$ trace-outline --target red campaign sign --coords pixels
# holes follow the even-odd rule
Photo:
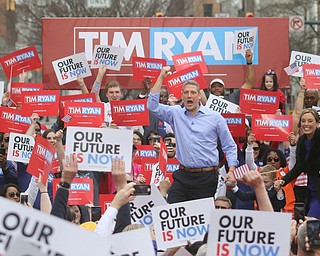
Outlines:
[[[69,189],[68,205],[85,205],[93,202],[94,198],[93,193],[93,181],[92,179],[82,178],[74,178],[71,184],[70,191]],[[60,183],[61,179],[53,179],[52,183],[53,189],[53,198],[55,198],[59,183]]]
[[[101,212],[102,216],[103,214],[107,209],[109,207],[115,196],[115,194],[99,194],[99,200],[101,208]]]
[[[59,93],[61,93],[57,90],[44,90],[42,91],[35,91],[23,92],[22,95],[23,100],[21,106],[21,107],[24,111],[24,116],[30,115],[30,117],[32,113],[36,113],[40,116],[56,116],[58,115],[59,103]]]
[[[100,102],[76,102],[66,101],[65,104],[65,108],[64,112],[66,116],[68,114],[73,117],[72,118],[69,122],[64,122],[64,126],[71,126],[94,127],[100,127],[101,125],[104,121],[104,103]]]
[[[39,68],[41,68],[42,65],[37,52],[35,46],[30,46],[19,50],[5,56],[1,58],[0,59],[1,64],[8,80],[11,77],[13,77],[25,72]]]
[[[136,100],[126,100],[114,101],[110,101],[113,123],[117,124],[119,126],[146,126],[150,125],[149,114],[147,107],[147,99],[140,99]]]
[[[52,163],[52,167],[51,165],[52,171],[55,175],[56,174],[59,172],[60,168],[60,162],[58,158],[57,154],[57,152],[54,156]]]
[[[304,64],[302,65],[303,69],[303,72],[306,84],[305,88],[316,89],[320,89],[320,65],[316,64]]]
[[[201,89],[204,89],[208,87],[201,71],[199,65],[194,65],[184,69],[176,72],[166,77],[163,82],[167,86],[169,93],[169,94],[173,94],[176,98],[182,98],[181,91],[182,93],[182,87],[185,82],[189,80],[193,80],[197,82],[200,86]]]
[[[67,18],[42,18],[43,80],[46,89],[78,89],[79,85],[74,81],[60,87],[53,69],[51,61],[78,53],[85,52],[88,61],[92,60],[92,56],[95,45],[112,45],[127,48],[125,57],[120,71],[108,71],[104,79],[104,84],[115,79],[126,89],[142,89],[144,84],[134,81],[132,74],[132,58],[136,56],[150,58],[165,59],[167,65],[173,66],[172,56],[186,52],[202,51],[209,73],[205,78],[208,85],[213,78],[220,74],[227,88],[239,88],[245,80],[246,74],[246,62],[242,55],[232,53],[233,37],[228,36],[236,31],[251,27],[257,27],[258,31],[257,37],[259,46],[255,47],[253,65],[260,65],[255,71],[257,77],[261,78],[270,67],[276,70],[279,84],[289,87],[289,78],[283,70],[290,57],[288,18],[257,18],[253,19],[241,18],[229,18],[209,19],[205,17],[168,17],[164,19],[151,17],[131,18],[121,18],[121,27],[118,18]],[[93,85],[99,69],[93,69],[91,77],[86,78],[86,84]],[[277,47],[274,47],[274,38],[277,38]],[[64,47],[55,47],[61,45]]]
[[[167,162],[167,148],[161,136],[160,140],[159,161],[159,168],[165,177],[166,174]]]
[[[151,179],[152,175],[152,169],[155,164],[158,163],[158,159],[156,158],[142,158],[141,161],[141,172],[146,180],[145,184],[150,184]]]
[[[257,140],[274,141],[287,141],[288,136],[292,129],[292,115],[279,115],[257,114],[253,114],[252,117],[252,132],[255,136]]]
[[[8,133],[12,132],[25,134],[28,129],[30,126],[31,122],[29,117],[22,116],[24,111],[6,107],[1,106],[0,109],[0,121],[1,123],[0,128],[0,132]]]
[[[43,184],[46,184],[49,172],[50,172],[54,155],[56,151],[55,147],[48,141],[40,136],[37,136],[35,142],[34,148],[33,148],[30,160],[26,171],[36,177],[39,177],[40,172],[42,175],[42,180]]]
[[[241,89],[240,92],[240,100],[239,105],[242,113],[249,114],[254,114],[258,113],[263,114],[275,114],[277,109],[279,109],[279,105],[280,95],[278,92],[272,92],[261,90],[257,90]]]
[[[163,59],[150,58],[132,57],[133,73],[133,79],[136,81],[142,81],[147,77],[149,77],[152,82],[156,81],[163,67],[166,66],[166,61]]]
[[[176,71],[182,70],[186,68],[194,65],[199,64],[200,67],[203,74],[204,74],[208,73],[208,69],[204,59],[203,55],[201,51],[196,51],[198,52],[191,52],[175,55],[172,56],[172,57]]]
[[[179,160],[178,162],[177,158],[168,158],[167,161],[166,174],[175,172],[178,168],[179,170],[179,164],[180,166]]]
[[[21,106],[22,100],[22,94],[23,92],[32,91],[42,91],[43,89],[43,84],[30,83],[26,83],[12,82],[11,85],[11,89],[10,96],[11,100],[15,103],[16,106]]]
[[[156,152],[153,145],[136,145],[137,149],[137,153],[136,157],[139,158],[156,158],[157,156]]]
[[[226,121],[231,134],[234,137],[246,137],[246,131],[245,118],[245,114],[227,113],[223,113],[222,115],[225,119]]]
[[[94,93],[89,93],[85,94],[80,94],[72,95],[60,96],[59,101],[59,110],[60,116],[62,119],[65,115],[64,112],[65,102],[69,101],[74,102],[96,102],[96,97]]]

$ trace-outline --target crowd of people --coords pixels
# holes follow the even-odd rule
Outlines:
[[[318,90],[306,89],[304,79],[300,80],[301,89],[298,94],[293,113],[293,131],[288,136],[288,140],[279,142],[259,141],[251,131],[249,121],[246,127],[246,138],[233,138],[223,117],[218,113],[208,109],[204,106],[210,94],[216,95],[239,105],[240,88],[252,89],[258,83],[252,63],[252,52],[248,50],[245,56],[247,63],[246,80],[241,87],[228,94],[223,80],[217,77],[211,81],[209,88],[202,90],[197,82],[190,80],[184,83],[180,100],[169,93],[162,83],[169,73],[171,67],[164,67],[153,86],[148,76],[143,82],[144,88],[137,98],[147,98],[150,121],[150,125],[145,127],[128,127],[118,126],[112,119],[110,101],[122,100],[122,88],[116,80],[106,84],[105,122],[101,125],[101,129],[133,129],[133,157],[131,173],[125,174],[123,161],[119,159],[113,160],[111,173],[79,171],[75,157],[64,153],[66,131],[60,118],[51,128],[43,131],[37,113],[30,116],[31,124],[26,134],[34,137],[41,136],[51,143],[56,149],[57,157],[60,163],[59,173],[50,172],[48,180],[43,183],[41,175],[37,178],[26,172],[27,164],[6,160],[10,133],[1,133],[0,176],[0,184],[1,196],[18,203],[21,193],[26,192],[30,196],[27,205],[95,231],[99,235],[104,236],[141,227],[131,223],[129,201],[133,200],[134,184],[145,184],[146,179],[141,172],[141,165],[135,161],[137,145],[153,145],[157,152],[159,146],[158,139],[162,137],[168,149],[168,158],[175,158],[179,163],[179,167],[173,174],[173,183],[167,178],[160,182],[159,189],[169,204],[210,197],[215,197],[215,209],[238,209],[285,212],[294,213],[294,203],[303,203],[306,218],[292,221],[291,234],[291,255],[318,255],[319,248],[310,247],[306,233],[306,224],[309,218],[320,219],[320,159],[317,155],[320,141],[319,115],[313,107],[317,107],[319,102]],[[66,205],[71,183],[74,177],[91,178],[94,182],[94,201],[87,205]],[[278,84],[276,72],[270,68],[261,79],[261,90],[277,92],[280,100],[278,114],[286,114],[286,99]],[[91,221],[90,208],[99,205],[99,197],[100,193],[116,193],[116,196],[97,224]],[[202,242],[187,245],[186,249],[193,255],[206,255],[207,234]],[[101,102],[99,93],[107,68],[100,68],[91,91],[95,93],[97,102]],[[174,255],[178,248],[169,249],[165,252],[158,252],[154,232],[150,229],[154,243],[155,253],[159,255]],[[234,174],[236,167],[247,164],[250,170],[237,180]],[[54,200],[52,194],[52,181],[56,178],[62,178]],[[84,79],[78,76],[79,87],[84,94],[89,92]],[[5,93],[1,105],[6,106],[10,97],[9,93]],[[222,191],[217,188],[220,181],[227,190]],[[222,175],[222,169],[227,173]],[[112,223],[116,219],[115,227]]]

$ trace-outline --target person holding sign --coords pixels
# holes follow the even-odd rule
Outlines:
[[[148,98],[148,110],[160,118],[170,124],[174,131],[176,136],[176,153],[178,161],[181,163],[178,170],[173,175],[174,181],[168,192],[168,202],[173,203],[214,196],[217,187],[219,158],[217,147],[217,142],[220,138],[223,150],[226,154],[229,167],[233,171],[238,164],[237,155],[237,147],[230,133],[225,120],[221,115],[205,108],[200,101],[201,96],[199,84],[192,80],[185,82],[182,88],[182,99],[185,107],[177,106],[168,106],[159,103],[159,96],[162,83],[170,70],[169,66],[163,68]]]
[[[210,82],[210,91],[206,89],[204,91],[206,95],[206,99],[207,99],[209,98],[210,93],[216,96],[218,96],[224,98],[229,101],[235,104],[239,105],[240,97],[240,91],[241,90],[237,89],[232,93],[225,97],[225,85],[222,79],[216,78]],[[250,89],[252,89],[254,85],[255,77],[254,69],[252,63],[253,56],[252,51],[248,49],[245,54],[245,58],[247,63],[247,72],[246,79],[245,83],[241,86],[241,88]],[[205,105],[207,103],[205,99],[205,102],[201,102]]]
[[[285,186],[295,179],[303,172],[308,174],[308,201],[307,216],[318,218],[320,218],[320,177],[319,173],[320,167],[320,160],[319,156],[318,151],[320,147],[320,131],[319,124],[320,120],[317,111],[313,109],[304,109],[300,116],[300,120],[298,125],[303,133],[299,138],[297,143],[296,156],[296,163],[292,169],[283,177],[276,182],[276,187],[280,188],[281,186]]]
[[[260,90],[270,91],[277,92],[279,95],[280,99],[279,104],[279,108],[282,114],[285,114],[285,106],[286,98],[284,94],[279,88],[279,86],[277,76],[274,70],[270,69],[264,74],[264,75],[262,79]]]

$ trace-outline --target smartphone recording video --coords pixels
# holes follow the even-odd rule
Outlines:
[[[304,203],[295,203],[294,206],[294,218],[297,222],[298,224],[300,219],[304,221],[305,219],[305,210]]]
[[[310,246],[311,250],[312,249],[320,248],[320,220],[309,220],[305,223],[307,223],[307,233],[308,239]]]
[[[26,193],[21,193],[20,196],[20,202],[21,204],[28,203],[28,194]]]

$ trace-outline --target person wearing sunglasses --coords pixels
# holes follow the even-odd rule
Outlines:
[[[164,138],[164,142],[168,150],[167,155],[168,158],[175,158],[176,154],[176,141],[175,137],[173,133],[168,133]]]
[[[20,200],[20,194],[21,192],[19,188],[16,184],[11,183],[7,183],[3,188],[0,193],[0,196],[4,197],[10,200],[18,203]]]
[[[271,165],[277,170],[276,175],[276,179],[280,179],[284,176],[289,172],[289,168],[287,164],[286,158],[282,151],[275,149],[269,148],[265,153],[262,158],[263,165]],[[284,188],[283,189],[286,196],[286,204],[284,208],[284,212],[293,212],[294,205],[295,201],[294,188],[294,181],[290,185]],[[255,164],[254,159],[254,154],[252,146],[248,146],[246,150],[246,157],[245,155],[246,163],[250,170],[256,170],[260,171],[262,169],[257,165]],[[248,141],[252,142],[256,141],[254,134],[250,134]]]
[[[263,75],[260,89],[265,91],[276,92],[278,93],[279,100],[279,108],[282,114],[285,114],[285,106],[286,98],[284,94],[279,88],[278,79],[277,81],[277,76],[274,70],[270,69]]]

